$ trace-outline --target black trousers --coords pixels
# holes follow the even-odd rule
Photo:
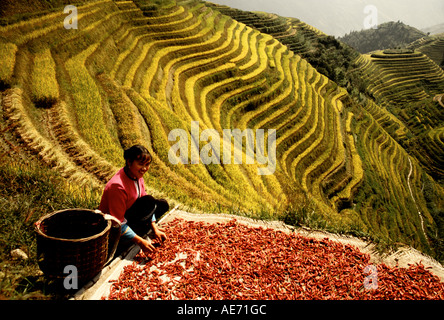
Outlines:
[[[146,195],[137,199],[131,207],[126,211],[125,216],[127,221],[127,225],[139,236],[143,237],[151,230],[151,225],[153,214],[157,220],[169,210],[169,205],[167,201],[163,199],[156,199],[150,195]],[[119,255],[132,244],[132,242],[124,241],[119,241],[118,247],[115,256]]]
[[[157,221],[163,214],[165,214],[169,209],[169,205],[167,201],[163,199],[156,199],[150,195],[146,195],[137,199],[133,205],[126,211],[125,216],[128,225],[137,235],[142,236],[146,235],[151,228],[151,222],[154,214]]]

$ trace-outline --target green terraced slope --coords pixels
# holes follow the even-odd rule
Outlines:
[[[417,50],[425,54],[439,66],[444,67],[444,35],[442,34],[433,36],[419,39],[408,46],[408,48]]]
[[[368,92],[382,108],[374,108],[373,110],[386,110],[387,116],[393,118],[381,124],[389,131],[398,130],[398,134],[392,135],[414,156],[418,159],[431,175],[439,179],[444,178],[444,148],[440,133],[443,127],[444,111],[436,97],[444,92],[444,71],[424,53],[416,52],[397,53],[395,50],[375,53],[370,56],[361,56],[357,63],[360,67],[361,76],[368,82]],[[397,116],[395,121],[393,115]]]

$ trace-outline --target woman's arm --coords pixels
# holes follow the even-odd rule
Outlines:
[[[127,195],[126,191],[123,186],[117,184],[113,184],[105,191],[102,197],[102,201],[105,202],[104,205],[108,209],[106,213],[110,214],[115,217],[123,223],[126,210],[126,201]]]

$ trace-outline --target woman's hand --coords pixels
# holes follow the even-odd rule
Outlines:
[[[154,232],[154,236],[157,241],[161,242],[167,239],[165,232],[161,231],[158,228],[157,232]]]
[[[155,251],[155,247],[152,244],[150,240],[144,239],[141,237],[137,235],[136,235],[133,241],[139,246],[144,253],[150,253],[154,251]]]
[[[152,229],[154,234],[154,238],[160,242],[161,242],[167,239],[167,237],[164,231],[166,231],[165,230],[157,226],[157,225],[154,221],[152,224]]]

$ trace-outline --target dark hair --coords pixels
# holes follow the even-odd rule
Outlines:
[[[144,163],[146,162],[151,163],[152,159],[152,157],[149,151],[144,146],[140,145],[135,145],[124,151],[124,158],[126,162],[132,162],[136,160],[138,160]]]

